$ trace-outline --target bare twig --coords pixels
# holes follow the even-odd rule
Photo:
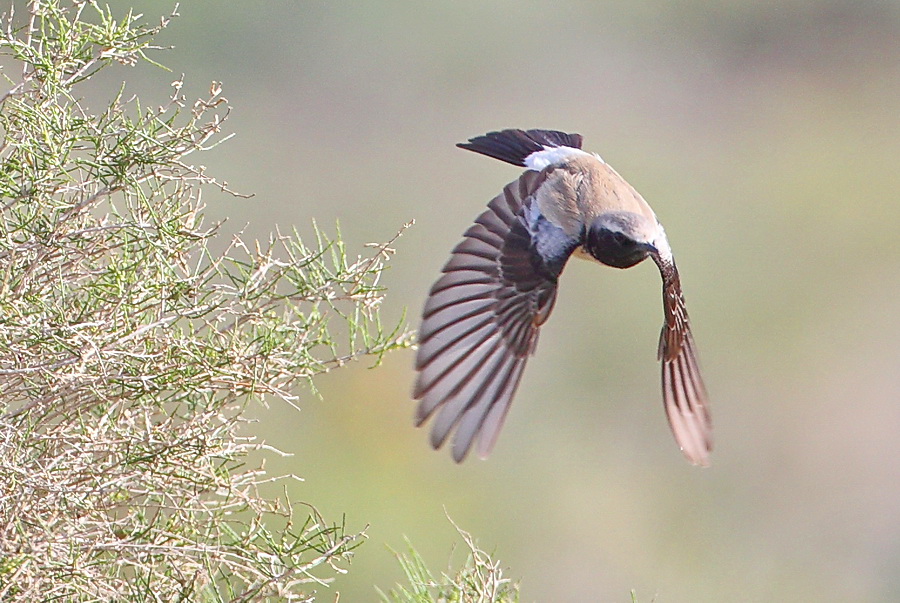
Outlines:
[[[0,50],[22,64],[22,79],[0,97],[0,198],[0,462],[0,597],[3,601],[62,600],[309,600],[308,585],[328,584],[365,535],[325,522],[313,509],[263,494],[263,486],[281,479],[247,463],[249,454],[283,454],[246,435],[245,405],[274,398],[296,406],[317,376],[360,356],[375,358],[410,342],[400,326],[384,329],[377,314],[384,294],[378,283],[394,243],[372,246],[350,261],[341,241],[316,229],[316,244],[308,247],[295,235],[276,234],[263,243],[235,237],[223,254],[209,250],[218,228],[203,224],[201,192],[235,194],[227,185],[184,160],[229,138],[222,130],[230,110],[216,82],[205,98],[188,105],[178,79],[161,107],[148,110],[121,92],[97,115],[77,100],[98,69],[148,60],[152,39],[171,17],[153,26],[142,25],[137,14],[114,19],[110,9],[94,2],[32,1],[23,24],[10,12],[0,30]]]

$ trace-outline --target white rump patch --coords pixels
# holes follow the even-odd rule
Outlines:
[[[551,165],[558,165],[563,163],[572,157],[580,155],[593,156],[603,163],[602,158],[596,154],[590,154],[583,150],[566,146],[555,147],[543,145],[543,150],[534,152],[527,156],[524,161],[525,167],[530,170],[536,171],[540,171]]]

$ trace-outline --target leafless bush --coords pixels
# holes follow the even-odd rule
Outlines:
[[[318,231],[315,245],[307,248],[296,234],[277,233],[264,243],[232,239],[223,254],[209,251],[217,228],[203,225],[201,192],[211,187],[230,192],[188,157],[221,142],[229,105],[214,82],[206,98],[187,104],[178,81],[164,106],[149,108],[122,92],[98,112],[82,101],[82,89],[101,68],[145,62],[155,36],[175,14],[150,27],[132,13],[120,19],[93,2],[32,1],[26,14],[4,14],[0,42],[7,91],[0,97],[0,569],[0,600],[234,600],[308,600],[316,585],[329,579],[361,538],[323,520],[310,508],[260,496],[257,486],[273,478],[246,465],[248,453],[265,448],[258,440],[241,436],[246,403],[272,397],[294,404],[299,386],[357,356],[380,354],[408,343],[405,334],[381,327],[379,276],[392,251],[389,245],[371,246],[363,256],[348,256],[342,243]],[[339,339],[328,322],[335,317],[341,334]]]

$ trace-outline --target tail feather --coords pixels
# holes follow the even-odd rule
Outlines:
[[[466,143],[458,143],[458,147],[488,156],[515,165],[524,167],[526,158],[533,153],[545,150],[545,147],[558,147],[562,146],[580,149],[584,138],[579,134],[550,130],[533,129],[524,131],[520,129],[507,129],[501,131],[491,132],[484,135],[472,138]]]

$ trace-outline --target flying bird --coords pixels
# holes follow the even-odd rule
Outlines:
[[[412,396],[419,401],[415,419],[418,427],[434,416],[430,440],[434,449],[442,446],[453,431],[452,457],[460,463],[476,442],[479,456],[487,457],[493,448],[529,358],[534,353],[540,329],[551,313],[556,299],[558,279],[570,255],[618,268],[629,268],[650,257],[658,267],[662,280],[664,323],[658,345],[664,406],[675,439],[686,458],[694,464],[708,466],[713,437],[706,391],[698,365],[679,276],[666,233],[646,200],[598,155],[582,150],[582,135],[557,131],[508,129],[473,138],[456,146],[527,169],[518,179],[507,185],[467,231],[431,289],[424,308],[415,365],[418,373]]]

